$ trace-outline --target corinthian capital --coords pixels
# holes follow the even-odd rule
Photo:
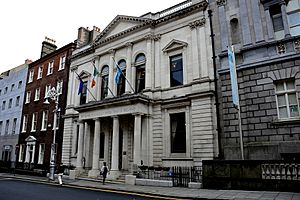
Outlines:
[[[199,26],[203,26],[205,23],[206,19],[204,18],[202,18],[202,19],[194,21],[190,23],[189,24],[190,28],[193,29]]]

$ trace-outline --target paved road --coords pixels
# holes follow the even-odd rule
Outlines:
[[[145,196],[135,196],[127,194],[123,194],[106,191],[99,191],[82,189],[62,186],[56,185],[35,183],[33,182],[29,182],[7,178],[8,179],[0,179],[0,199],[3,200],[143,200],[158,199],[154,197],[152,198]]]

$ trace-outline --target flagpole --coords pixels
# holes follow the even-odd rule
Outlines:
[[[93,98],[96,102],[97,100],[91,92],[88,87],[86,87],[88,92],[89,92],[89,93]],[[82,80],[76,71],[74,71],[80,80],[82,81]]]
[[[232,91],[232,97],[233,103],[236,107],[238,111],[238,115],[239,131],[240,141],[240,145],[241,157],[243,161],[244,159],[244,153],[243,136],[241,120],[241,115],[239,99],[238,83],[237,79],[236,68],[235,58],[234,51],[234,47],[232,46],[230,47],[228,47],[228,58],[230,71],[230,75]]]
[[[134,94],[135,92],[135,91],[130,83],[127,79],[125,75],[123,74],[122,69],[121,72],[123,76],[128,83],[128,85],[129,85],[133,92]],[[118,67],[121,69],[119,65],[117,64],[114,58],[115,57],[112,57],[114,61],[114,62],[117,66]]]

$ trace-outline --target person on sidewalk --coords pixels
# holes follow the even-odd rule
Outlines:
[[[103,165],[100,172],[100,176],[101,174],[103,178],[103,186],[105,184],[105,180],[109,171],[108,172],[108,167],[106,166],[106,162],[103,162]]]

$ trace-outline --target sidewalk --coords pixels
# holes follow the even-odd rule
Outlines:
[[[165,187],[143,186],[130,185],[126,184],[112,182],[108,181],[104,186],[99,180],[90,179],[80,180],[71,180],[64,178],[63,181],[65,186],[74,186],[88,188],[93,188],[120,191],[138,193],[154,195],[160,195],[166,197],[179,198],[202,199],[228,199],[251,200],[249,199],[272,200],[274,199],[279,200],[300,200],[300,193],[289,192],[255,191],[231,190],[222,190],[200,189],[194,189],[174,187]],[[15,175],[4,173],[0,173],[0,177],[7,178],[13,178],[48,183],[48,179],[45,177],[40,177],[21,175]]]

